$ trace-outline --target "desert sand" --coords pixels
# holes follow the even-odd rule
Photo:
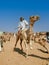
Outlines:
[[[36,43],[33,43],[33,49],[31,51],[29,48],[29,55],[27,59],[24,55],[23,55],[25,51],[25,47],[23,42],[23,44],[24,52],[21,51],[20,48],[21,50],[20,46],[19,41],[16,48],[14,52],[15,39],[14,37],[11,37],[10,41],[7,41],[7,42],[3,44],[4,48],[5,49],[1,52],[0,53],[0,65],[47,65],[49,62],[49,54],[45,53],[44,51],[45,49],[40,45]],[[47,44],[48,49],[49,48],[49,44]]]

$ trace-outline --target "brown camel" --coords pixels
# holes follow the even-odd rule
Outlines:
[[[32,44],[34,39],[34,35],[33,28],[35,22],[39,20],[40,17],[38,16],[31,16],[30,18],[29,29],[25,32],[27,32],[27,44],[29,44],[30,48],[31,50],[32,48]],[[26,46],[27,50],[27,56],[28,54],[28,48]]]
[[[30,19],[29,29],[27,31],[27,39],[29,44],[30,42],[30,47],[32,50],[32,39],[33,41],[32,37],[34,37],[33,27],[35,22],[39,20],[39,16],[31,16]]]
[[[15,48],[16,48],[17,43],[19,40],[20,38],[20,42],[21,50],[23,50],[22,43],[23,39],[25,44],[26,50],[26,55],[28,55],[28,43],[31,47],[32,46],[32,42],[31,44],[33,33],[32,29],[33,27],[35,22],[39,20],[39,16],[31,16],[29,20],[30,20],[29,27],[29,29],[22,34],[22,32],[21,31],[17,33],[16,37],[16,41],[14,49]],[[31,48],[32,50],[32,47]]]

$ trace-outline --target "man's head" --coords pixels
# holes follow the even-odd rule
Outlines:
[[[20,21],[23,21],[25,19],[22,17],[20,17]]]

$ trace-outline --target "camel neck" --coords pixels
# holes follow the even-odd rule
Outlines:
[[[33,31],[34,22],[30,22],[30,26],[29,27],[30,31]]]

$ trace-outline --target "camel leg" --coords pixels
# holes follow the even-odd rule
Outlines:
[[[0,44],[0,51],[2,51],[1,48],[1,41]]]
[[[4,41],[1,41],[1,45],[2,51],[4,51],[3,42]]]
[[[26,56],[25,54],[26,58],[28,55],[28,45],[26,41],[27,40],[24,40],[26,52]]]
[[[31,39],[30,41],[30,47],[31,51],[33,48],[32,47],[32,43],[33,43]]]
[[[41,46],[43,46],[47,51],[49,53],[49,52],[46,46],[46,43],[45,43],[44,42],[42,43],[41,41],[40,44]],[[44,43],[44,44],[43,43]]]
[[[46,42],[44,43],[43,41],[44,45],[43,46],[47,51],[49,54],[48,48],[46,46]]]
[[[44,45],[43,47],[47,50],[48,54],[49,52],[46,46]]]
[[[20,40],[21,51],[22,50],[23,52],[22,41],[24,40]]]
[[[28,44],[26,43],[25,47],[26,45],[26,57],[28,57],[28,53],[29,55],[28,50]]]
[[[17,37],[15,45],[15,49],[19,40],[19,37]]]

